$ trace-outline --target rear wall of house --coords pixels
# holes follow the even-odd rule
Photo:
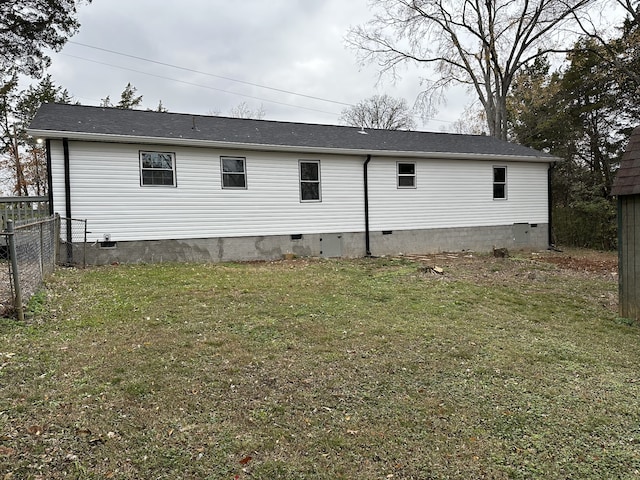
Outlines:
[[[69,141],[72,217],[89,221],[90,262],[181,260],[235,260],[278,258],[288,252],[312,256],[328,256],[327,240],[340,241],[340,254],[346,256],[365,255],[364,234],[365,229],[363,164],[365,157],[262,152],[135,144],[112,144]],[[369,162],[369,205],[372,255],[489,248],[493,246],[545,248],[547,240],[547,163],[540,163],[374,158]],[[176,187],[140,186],[140,150],[175,153]],[[321,202],[300,202],[299,160],[320,160]],[[247,189],[222,189],[220,156],[245,157]],[[54,210],[65,216],[64,176],[62,141],[51,141]],[[493,200],[493,166],[505,166],[507,170],[507,199]],[[415,163],[415,188],[397,188],[397,162]],[[117,244],[115,248],[100,249],[104,235]]]

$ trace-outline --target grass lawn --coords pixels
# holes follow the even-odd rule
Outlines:
[[[32,316],[24,325],[8,319],[0,320],[0,479],[361,479],[640,478],[640,328],[618,317],[615,254],[575,254],[523,253],[511,258],[446,256],[415,259],[297,260],[271,263],[142,265],[58,270],[31,304]],[[424,265],[443,267],[442,276],[425,270]]]

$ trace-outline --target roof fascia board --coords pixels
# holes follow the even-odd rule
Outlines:
[[[134,143],[160,145],[171,145],[257,151],[275,151],[280,152],[353,155],[361,156],[369,154],[378,157],[389,157],[412,158],[470,160],[531,162],[540,163],[553,163],[563,160],[557,157],[466,153],[452,152],[427,152],[353,149],[324,147],[260,144],[177,138],[171,138],[109,134],[29,129],[28,134],[34,138],[41,138],[58,139],[67,138],[71,140],[114,143]]]

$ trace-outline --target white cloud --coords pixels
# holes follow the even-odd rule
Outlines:
[[[96,104],[108,94],[115,102],[127,83],[131,82],[144,97],[144,107],[155,108],[160,99],[170,111],[207,114],[211,111],[227,112],[242,101],[255,108],[263,103],[268,119],[326,123],[336,123],[343,106],[177,69],[82,46],[80,43],[181,67],[340,102],[355,103],[377,92],[405,98],[411,105],[420,91],[420,71],[408,68],[397,83],[386,82],[378,84],[375,66],[360,68],[354,52],[344,48],[344,37],[349,26],[363,23],[371,17],[365,0],[327,0],[316,2],[305,0],[247,0],[230,2],[225,0],[191,0],[180,2],[149,0],[94,0],[92,4],[80,7],[79,16],[82,25],[79,32],[60,54],[53,54],[50,71],[56,84],[63,86],[83,104]],[[448,121],[456,120],[469,100],[462,90],[456,90],[438,117]],[[439,130],[448,123],[430,122],[425,128]]]

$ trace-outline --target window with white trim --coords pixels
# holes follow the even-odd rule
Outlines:
[[[246,159],[243,157],[221,157],[222,187],[224,189],[247,189],[246,164]]]
[[[506,166],[493,166],[493,199],[507,199],[507,170]]]
[[[140,151],[140,170],[141,174],[140,179],[141,186],[176,186],[175,171],[175,153],[169,152],[158,152]]]
[[[299,163],[300,187],[300,198],[301,202],[321,202],[321,197],[320,166],[320,161],[306,161],[300,160]]]
[[[397,162],[397,188],[416,188],[416,163],[411,163]]]

